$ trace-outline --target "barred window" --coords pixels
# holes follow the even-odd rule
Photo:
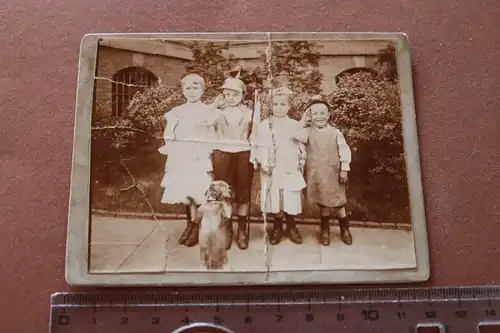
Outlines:
[[[112,92],[112,115],[116,117],[124,115],[129,104],[135,93],[139,91],[143,91],[145,88],[156,85],[158,78],[153,73],[146,69],[141,67],[128,67],[117,72],[113,75]]]

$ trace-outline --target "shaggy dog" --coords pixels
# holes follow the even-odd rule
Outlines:
[[[206,193],[207,202],[198,208],[198,219],[201,220],[200,225],[199,235],[200,253],[202,262],[207,269],[221,269],[227,262],[227,254],[226,245],[227,233],[225,227],[227,223],[231,223],[232,209],[231,198],[232,200],[232,189],[225,181],[213,181],[210,185]]]

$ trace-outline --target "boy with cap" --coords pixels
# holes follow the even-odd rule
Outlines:
[[[249,136],[252,116],[252,110],[242,104],[246,89],[245,83],[237,77],[228,77],[222,87],[223,93],[219,95],[214,103],[216,107],[220,109],[220,114],[215,122],[215,129],[218,142],[215,147],[212,155],[214,168],[214,180],[222,180],[229,184],[235,194],[235,210],[238,217],[237,238],[237,244],[239,248],[245,250],[248,246],[249,237],[247,228],[251,185],[252,185],[254,168],[251,162],[251,148]],[[230,222],[227,229],[228,235],[227,250],[231,247],[233,235],[233,228]]]
[[[305,161],[305,145],[308,133],[299,122],[288,116],[291,106],[290,100],[293,93],[290,89],[284,87],[273,90],[271,98],[272,115],[261,122],[257,130],[256,149],[256,160],[261,170],[261,211],[274,214],[274,223],[269,242],[273,245],[279,244],[284,233],[293,243],[302,244],[302,238],[295,224],[295,216],[302,212],[301,192],[306,186],[303,175],[303,168]],[[286,231],[283,230],[283,219],[286,219]]]
[[[301,121],[304,125],[311,124],[308,129],[307,158],[305,169],[307,187],[306,192],[307,201],[312,205],[318,205],[320,210],[320,232],[319,241],[321,245],[328,246],[330,242],[330,226],[329,222],[331,211],[334,211],[339,220],[341,239],[347,245],[352,245],[352,236],[349,229],[349,221],[345,210],[346,198],[346,186],[351,159],[351,151],[341,131],[335,127],[328,124],[331,115],[330,105],[319,96],[315,96],[308,104]]]

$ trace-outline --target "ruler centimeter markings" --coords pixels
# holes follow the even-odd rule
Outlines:
[[[175,292],[61,293],[52,294],[50,333],[148,332],[177,333],[237,333],[254,332],[263,333],[279,331],[283,333],[306,332],[353,332],[456,333],[466,332],[485,333],[500,332],[500,286],[487,287],[450,287],[393,289],[324,290],[296,291]]]

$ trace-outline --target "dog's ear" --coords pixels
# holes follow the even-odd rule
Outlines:
[[[233,209],[231,203],[227,202],[222,202],[222,212],[224,217],[230,219],[232,216],[232,211]]]
[[[224,185],[227,185],[223,187],[222,194],[225,199],[228,200],[232,199],[233,195],[232,194],[233,192],[231,186],[227,184]]]

